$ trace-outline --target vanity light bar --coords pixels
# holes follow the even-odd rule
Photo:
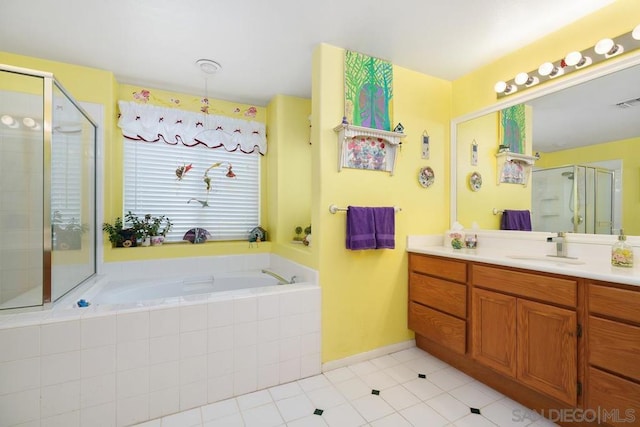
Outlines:
[[[565,58],[552,62],[545,62],[536,70],[527,73],[521,72],[509,81],[500,81],[495,84],[494,89],[497,94],[497,98],[501,98],[550,80],[576,71],[594,64],[600,63],[626,52],[630,52],[640,49],[640,24],[631,31],[613,39],[605,38],[597,42],[595,46],[581,51],[574,51],[567,54]]]

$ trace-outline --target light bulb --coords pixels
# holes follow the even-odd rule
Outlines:
[[[565,63],[569,66],[575,66],[580,62],[582,58],[582,54],[579,52],[575,51],[568,53],[565,59]]]
[[[0,117],[0,121],[5,125],[10,127],[15,124],[15,119],[9,115],[2,115],[4,116]]]
[[[583,55],[579,52],[575,51],[569,53],[565,58],[565,63],[569,66],[574,66],[577,68],[581,68],[590,65],[592,62],[591,58]]]
[[[520,72],[522,73],[518,73],[515,78],[515,83],[519,85],[523,85],[526,84],[529,79],[529,75],[525,72]]]
[[[550,62],[546,62],[539,66],[538,73],[542,76],[547,76],[551,74],[554,70],[554,65]]]
[[[640,40],[640,25],[637,25],[632,32],[632,38],[636,40]]]
[[[507,86],[506,82],[502,81],[500,81],[496,83],[494,87],[495,92],[500,93],[504,93],[507,87]]]
[[[608,38],[606,38],[601,40],[596,43],[595,48],[595,52],[601,55],[607,54],[614,46],[614,41]]]
[[[522,72],[518,74],[517,74],[514,80],[517,85],[524,85],[528,87],[538,83],[538,81],[537,77],[533,76],[529,76],[527,72]]]
[[[606,38],[601,40],[596,44],[594,49],[597,54],[603,55],[607,58],[620,54],[624,51],[623,47],[621,45],[617,44],[611,39]]]
[[[35,120],[33,118],[29,117],[25,117],[24,119],[23,117],[23,124],[28,127],[31,128],[33,128],[36,124]]]

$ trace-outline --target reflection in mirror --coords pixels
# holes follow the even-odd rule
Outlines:
[[[492,211],[510,209],[531,211],[533,231],[617,234],[622,227],[626,234],[640,235],[640,222],[635,220],[640,213],[640,157],[637,153],[640,146],[640,66],[636,59],[633,65],[554,92],[523,101],[527,107],[525,154],[539,154],[527,185],[498,183],[496,154],[500,139],[500,126],[498,108],[486,114],[455,124],[455,195],[455,209],[452,218],[469,228],[475,221],[481,228],[500,229],[500,213],[494,215]],[[470,186],[468,177],[475,172],[483,177],[483,189],[474,191]],[[473,166],[469,158],[473,140],[478,144],[478,164]]]

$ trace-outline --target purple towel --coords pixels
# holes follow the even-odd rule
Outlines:
[[[348,206],[347,214],[346,235],[346,248],[354,250],[367,249],[376,249],[375,227],[374,216],[372,208]]]
[[[501,224],[501,230],[509,230],[532,231],[531,219],[531,215],[529,210],[504,210],[502,215]]]
[[[395,249],[395,209],[392,207],[378,207],[373,208],[375,229],[376,248],[380,249],[384,248],[391,249]]]

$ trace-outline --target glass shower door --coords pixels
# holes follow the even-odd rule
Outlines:
[[[0,170],[2,174],[0,181],[0,261],[0,309],[41,305],[43,301],[45,253],[43,236],[44,212],[44,172],[43,165],[45,161],[43,140],[44,136],[43,116],[44,112],[44,78],[0,71]]]
[[[51,283],[51,300],[55,301],[94,273],[96,252],[95,237],[95,150],[96,130],[94,125],[85,114],[66,94],[58,85],[54,83],[53,92],[52,129],[51,140],[51,191],[50,204],[52,235]]]

